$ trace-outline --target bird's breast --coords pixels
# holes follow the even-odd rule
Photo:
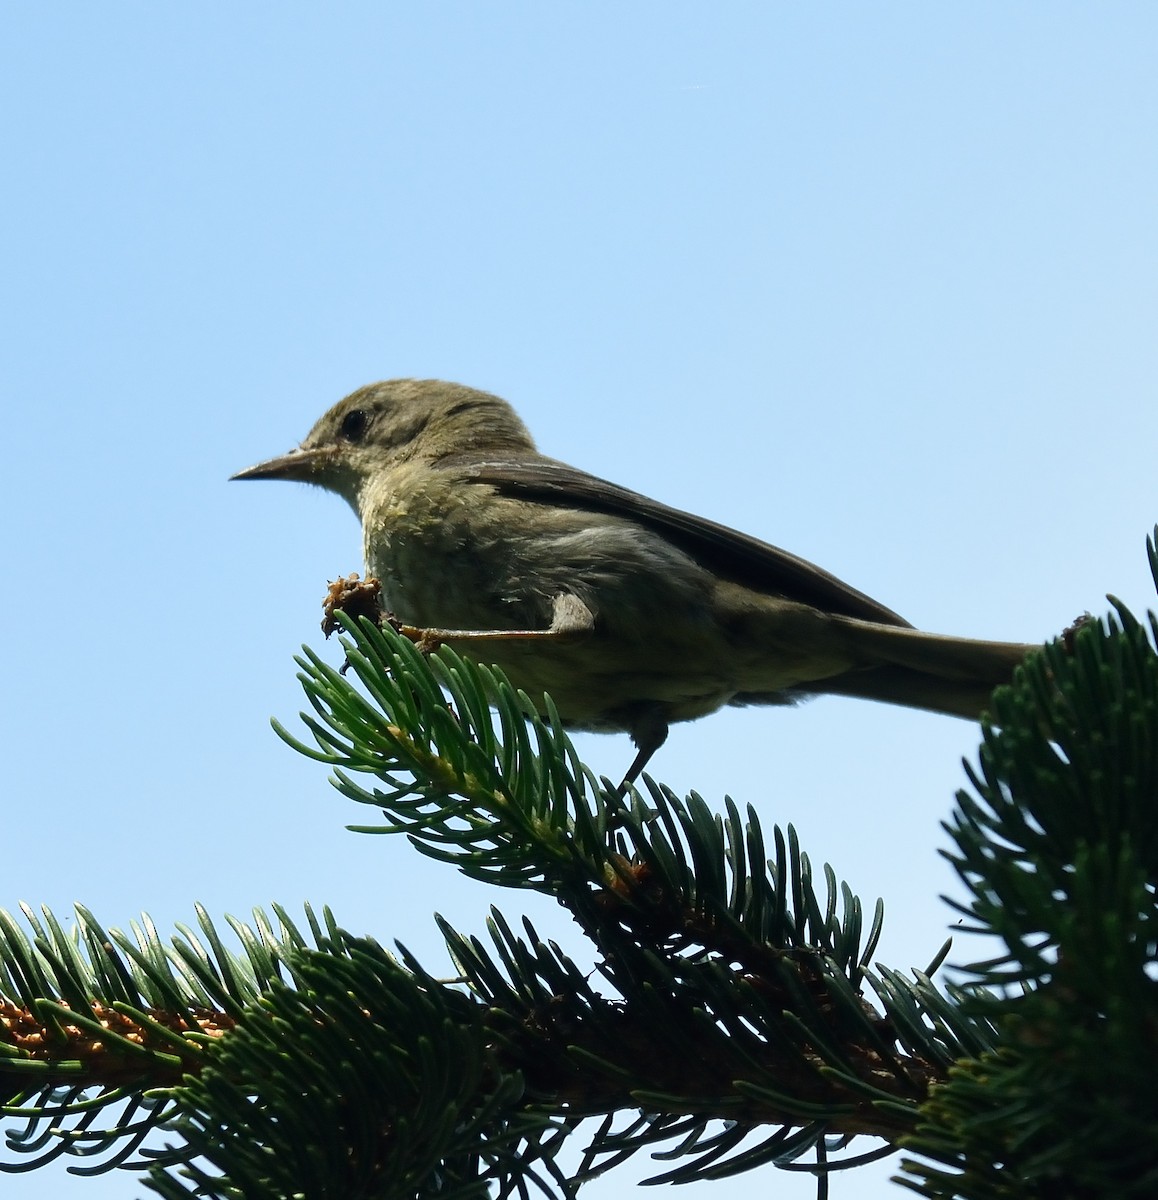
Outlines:
[[[403,621],[427,627],[467,629],[509,629],[545,626],[550,621],[551,603],[532,571],[519,561],[519,506],[493,495],[489,488],[445,480],[429,469],[414,476],[405,475],[379,493],[363,514],[364,553],[368,569],[381,581],[385,606]]]

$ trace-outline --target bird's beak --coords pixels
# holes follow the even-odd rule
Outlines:
[[[265,461],[240,471],[230,477],[231,480],[274,479],[308,482],[317,482],[317,477],[325,468],[331,455],[323,448],[308,449],[299,447],[277,457]]]

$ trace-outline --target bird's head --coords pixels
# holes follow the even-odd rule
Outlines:
[[[510,406],[497,396],[460,385],[436,380],[397,379],[368,385],[346,396],[319,419],[299,447],[236,473],[231,479],[285,479],[316,484],[344,496],[357,510],[360,496],[367,482],[406,462],[433,462],[453,456],[467,456],[476,461],[498,456],[534,452],[534,444],[526,428]]]

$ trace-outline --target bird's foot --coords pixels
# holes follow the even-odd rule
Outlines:
[[[323,604],[324,616],[321,627],[327,639],[340,628],[336,614],[341,611],[354,618],[365,616],[380,625],[385,616],[381,603],[381,584],[375,577],[361,580],[357,572],[330,582]]]

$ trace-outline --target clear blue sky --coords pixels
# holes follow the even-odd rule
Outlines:
[[[290,724],[302,704],[291,658],[303,641],[316,645],[325,580],[360,567],[357,521],[338,499],[300,487],[226,483],[231,471],[296,444],[322,410],[357,385],[395,375],[437,375],[497,391],[515,403],[548,454],[786,546],[935,631],[1020,640],[1048,638],[1112,591],[1140,611],[1153,603],[1142,542],[1154,522],[1158,407],[1158,11],[1151,4],[736,4],[147,5],[8,5],[0,18],[3,159],[0,383],[8,416],[4,474],[4,845],[0,905],[83,902],[114,926],[148,909],[163,931],[191,918],[194,899],[218,916],[272,901],[330,903],[348,929],[403,940],[434,966],[440,961],[431,911],[479,933],[490,901],[580,948],[556,908],[461,880],[394,841],[344,831],[365,817],[269,731],[271,714]],[[888,910],[882,962],[923,966],[951,923],[940,828],[977,737],[967,722],[828,699],[795,711],[734,711],[674,731],[654,770],[673,787],[756,804],[768,824],[794,822],[809,853]],[[131,1176],[75,1181],[47,1171],[0,1184],[13,1198],[137,1195]],[[808,1180],[762,1174],[694,1194],[809,1196]],[[626,738],[586,738],[580,747],[595,769],[615,776],[631,755]],[[836,1197],[894,1196],[887,1165],[834,1182]],[[589,1194],[623,1196],[630,1170]],[[991,947],[958,941],[955,958],[982,957]]]

